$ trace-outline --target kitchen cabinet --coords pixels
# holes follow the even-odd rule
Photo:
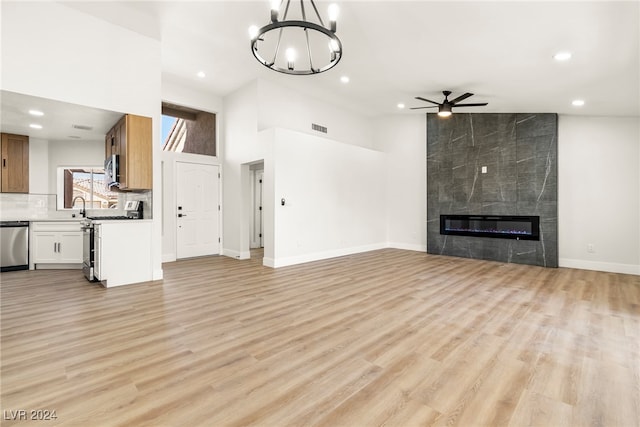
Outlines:
[[[152,190],[152,122],[151,118],[128,114],[120,119],[107,133],[105,137],[105,157],[107,158],[113,154],[118,155],[118,172],[120,185],[119,189],[123,191],[132,190]]]
[[[31,268],[81,268],[83,260],[83,237],[79,221],[69,222],[47,221],[49,222],[31,222],[31,240],[32,256],[30,262]]]
[[[110,220],[102,221],[93,221],[94,231],[94,276],[106,287],[111,287],[149,281],[153,279],[153,269],[151,257],[152,220]]]
[[[1,192],[16,193],[29,193],[29,136],[1,133],[1,152],[2,162],[0,182],[0,186]]]

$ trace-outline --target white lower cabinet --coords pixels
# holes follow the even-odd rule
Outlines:
[[[94,276],[106,287],[111,287],[143,282],[151,281],[153,277],[153,271],[151,257],[151,244],[152,224],[151,220],[142,220],[102,221],[94,221]]]
[[[30,264],[32,268],[81,268],[83,260],[83,237],[79,222],[33,222],[31,225],[31,255]]]

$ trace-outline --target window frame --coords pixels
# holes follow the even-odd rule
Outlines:
[[[56,197],[57,201],[56,204],[57,210],[69,211],[77,209],[73,207],[65,208],[65,172],[69,170],[90,170],[91,176],[91,198],[86,201],[87,209],[98,210],[104,210],[113,209],[113,207],[97,207],[93,206],[94,190],[93,178],[94,170],[101,170],[104,175],[104,165],[90,165],[88,166],[58,166],[56,173],[57,178],[56,181]],[[118,193],[114,192],[112,193],[116,194]]]

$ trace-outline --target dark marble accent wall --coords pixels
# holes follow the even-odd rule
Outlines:
[[[470,114],[456,113],[446,120],[430,113],[427,117],[427,253],[554,267],[558,267],[557,230],[557,114]],[[439,218],[441,214],[526,215],[540,215],[541,241],[525,241],[480,237],[441,235],[439,231]],[[488,169],[486,174],[481,173],[484,165]]]

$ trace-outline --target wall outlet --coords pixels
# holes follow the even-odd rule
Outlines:
[[[590,243],[591,244],[587,244],[587,252],[590,253],[595,253],[595,248],[594,244]]]

